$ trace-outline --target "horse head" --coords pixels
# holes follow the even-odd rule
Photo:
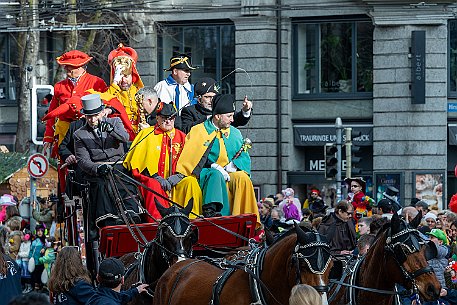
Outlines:
[[[391,220],[390,226],[386,232],[386,243],[385,248],[387,253],[395,262],[400,269],[401,278],[397,281],[408,289],[412,289],[413,294],[418,294],[428,301],[432,301],[439,298],[441,286],[427,261],[437,256],[437,247],[433,242],[425,240],[416,228],[420,222],[422,216],[420,212],[409,224],[394,213]]]
[[[192,225],[189,219],[189,215],[193,207],[193,199],[190,199],[185,208],[181,209],[175,206],[168,208],[163,207],[156,199],[155,201],[157,209],[162,217],[159,224],[156,237],[155,242],[159,247],[163,257],[165,259],[169,266],[179,261],[192,257],[192,247],[198,240],[198,229],[196,226]]]
[[[326,294],[328,291],[329,274],[333,264],[330,253],[330,248],[325,237],[319,234],[316,230],[307,228],[302,229],[299,225],[295,224],[295,228],[297,235],[297,240],[293,255],[293,262],[295,265],[297,276],[297,284],[303,283],[312,286],[326,298]]]

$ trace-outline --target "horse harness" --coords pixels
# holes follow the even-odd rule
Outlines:
[[[219,267],[226,270],[218,277],[213,285],[212,292],[212,298],[209,305],[220,305],[219,297],[225,284],[230,276],[238,269],[245,271],[249,276],[250,291],[253,301],[250,305],[258,305],[267,304],[265,296],[265,290],[274,299],[276,303],[281,304],[260,278],[266,253],[268,249],[267,247],[261,247],[251,244],[251,249],[243,260],[215,262],[211,258],[209,262]],[[326,242],[322,241],[318,231],[304,233],[309,235],[312,234],[315,236],[315,241],[302,245],[298,242],[291,257],[296,271],[296,284],[302,284],[301,277],[300,262],[305,262],[311,272],[315,274],[324,274],[329,266],[331,259],[329,246]],[[318,292],[328,292],[328,286],[313,286]]]
[[[416,300],[418,297],[418,289],[415,280],[420,275],[433,272],[433,270],[429,265],[413,272],[409,272],[403,267],[403,263],[407,260],[407,255],[420,251],[421,245],[425,244],[424,240],[420,237],[419,232],[415,229],[407,228],[387,238],[385,248],[388,253],[390,253],[398,265],[406,279],[410,281],[412,285],[412,289],[400,293],[393,291],[364,287],[356,285],[360,268],[365,259],[365,256],[360,257],[355,260],[350,260],[347,265],[341,277],[340,281],[330,281],[334,284],[338,284],[339,285],[333,293],[328,299],[329,303],[335,298],[342,286],[348,287],[348,305],[357,304],[357,290],[362,290],[380,294],[394,295],[413,296]],[[348,284],[344,282],[345,278],[350,275]],[[426,246],[433,248],[434,244],[427,243]],[[432,258],[433,254],[432,253],[428,258],[426,253],[426,259]],[[391,230],[389,227],[387,234],[391,235]]]

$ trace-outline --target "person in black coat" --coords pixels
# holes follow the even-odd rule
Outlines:
[[[97,278],[100,285],[95,292],[86,303],[92,305],[119,305],[128,303],[136,296],[140,293],[145,292],[149,284],[141,284],[137,287],[133,287],[128,290],[121,292],[121,287],[124,283],[125,268],[123,264],[118,258],[111,257],[102,261],[99,267]]]
[[[197,104],[185,107],[181,110],[181,126],[174,125],[185,133],[188,133],[192,127],[203,122],[212,115],[212,100],[215,95],[219,93],[219,88],[218,88],[215,80],[211,78],[204,78],[194,85],[195,96],[197,99]],[[243,103],[242,110],[235,113],[233,122],[231,125],[235,127],[244,126],[249,122],[252,110],[252,102],[245,97]]]

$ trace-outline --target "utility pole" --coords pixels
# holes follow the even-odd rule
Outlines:
[[[345,138],[346,156],[346,177],[352,177],[352,128],[348,127],[346,128],[345,129],[345,134],[346,140]]]
[[[342,156],[341,152],[342,148],[342,134],[343,126],[342,121],[340,117],[337,117],[335,122],[336,134],[337,156],[337,169],[338,169],[335,179],[336,177],[336,186],[337,198],[337,202],[341,200],[342,198],[342,175],[341,177],[342,163],[341,156]]]

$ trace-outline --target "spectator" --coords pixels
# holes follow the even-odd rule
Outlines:
[[[21,223],[18,219],[12,218],[10,218],[6,223],[10,230],[10,232],[8,238],[9,255],[14,261],[15,259],[16,261],[19,250],[21,243],[22,236],[22,232],[20,231]]]
[[[356,246],[356,236],[355,227],[353,221],[354,208],[352,204],[345,200],[341,200],[335,208],[335,211],[324,217],[318,228],[319,233],[326,236],[327,240],[329,243],[331,253],[339,255],[350,255]]]
[[[369,234],[363,234],[358,240],[357,245],[358,255],[361,256],[366,255],[370,247],[371,247],[375,240],[375,235]]]
[[[286,188],[283,193],[284,193],[284,200],[279,204],[279,208],[283,210],[286,220],[290,220],[291,219],[299,221],[301,221],[302,216],[301,211],[301,204],[299,200],[299,199],[294,197],[294,190],[291,188]]]
[[[28,269],[29,255],[31,247],[31,233],[29,229],[24,229],[22,233],[22,240],[18,254],[18,260],[20,260],[21,272],[21,281],[24,286],[23,293],[28,293],[32,291],[31,280],[31,275]]]
[[[8,194],[4,194],[4,195],[0,197],[0,223],[4,223],[6,220],[6,210],[7,206],[15,206],[17,203],[12,195]]]
[[[94,294],[89,299],[86,304],[95,305],[101,305],[108,304],[112,305],[119,304],[125,304],[131,301],[133,297],[145,291],[149,284],[141,284],[137,287],[133,287],[128,290],[121,293],[121,287],[124,283],[125,268],[122,262],[116,258],[111,257],[102,261],[99,267],[97,278],[100,285]]]
[[[273,220],[271,217],[271,212],[273,208],[273,200],[270,198],[266,198],[261,202],[260,213],[260,218],[261,222],[264,226],[266,229],[270,229],[273,224]]]
[[[436,226],[436,221],[437,217],[434,213],[430,212],[426,213],[428,214],[425,214],[424,218],[423,218],[426,223],[426,224],[430,229],[434,229]]]
[[[408,223],[416,217],[419,212],[415,207],[411,206],[406,206],[408,207],[404,207],[401,212],[401,216],[403,216],[403,217]]]
[[[416,201],[415,207],[417,210],[422,212],[422,215],[424,215],[429,212],[429,205],[425,202],[421,200],[417,202]]]
[[[43,248],[44,250],[45,244],[45,234],[44,236],[45,227],[42,225],[38,225],[36,228],[36,235],[34,240],[32,241],[29,256],[29,260],[33,257],[35,264],[35,268],[31,274],[31,284],[37,292],[42,289],[41,275],[44,269],[44,264],[38,261],[41,256],[41,252]]]
[[[364,217],[358,220],[358,232],[360,236],[368,234],[370,234],[370,224],[372,223],[373,219],[370,217]]]
[[[8,305],[51,305],[48,298],[45,294],[37,293],[28,293],[30,294],[20,295],[13,299]]]
[[[377,205],[378,209],[378,214],[382,215],[381,216],[390,220],[391,219],[394,212],[394,207],[392,201],[391,201],[388,199],[381,199],[378,203]]]
[[[46,247],[41,250],[42,255],[39,259],[39,262],[43,264],[48,276],[50,275],[52,266],[54,263],[56,259],[56,251],[57,245],[55,237],[51,236],[52,237],[47,237],[45,241],[45,246]]]
[[[51,228],[53,220],[54,220],[54,213],[51,208],[50,204],[48,204],[48,200],[45,198],[41,198],[39,201],[40,205],[40,209],[39,212],[36,208],[36,204],[35,201],[32,205],[33,210],[32,214],[34,219],[39,222],[44,224],[46,229],[48,230]]]
[[[291,293],[289,300],[289,304],[292,305],[321,305],[322,303],[322,299],[319,293],[311,286],[304,284],[299,284],[301,285],[297,285],[292,288]]]
[[[89,273],[85,266],[83,265],[79,251],[77,247],[68,246],[62,248],[56,260],[51,272],[48,285],[53,304],[78,305],[84,305],[95,292],[95,288],[91,285],[91,281]]]
[[[389,220],[386,218],[381,217],[381,216],[377,214],[370,217],[372,218],[372,222],[370,225],[370,234],[372,234],[376,236],[378,233]]]
[[[5,305],[15,297],[22,293],[20,278],[20,268],[15,261],[5,254],[2,246],[0,244],[0,290],[1,294],[0,301],[0,305]]]
[[[282,192],[278,193],[274,196],[275,203],[275,206],[277,206],[284,200],[284,196]]]
[[[280,208],[276,207],[274,208],[273,208],[271,212],[271,216],[272,222],[271,231],[275,233],[279,233],[285,230],[286,229],[291,227],[291,226],[285,223],[284,213],[283,212]]]

